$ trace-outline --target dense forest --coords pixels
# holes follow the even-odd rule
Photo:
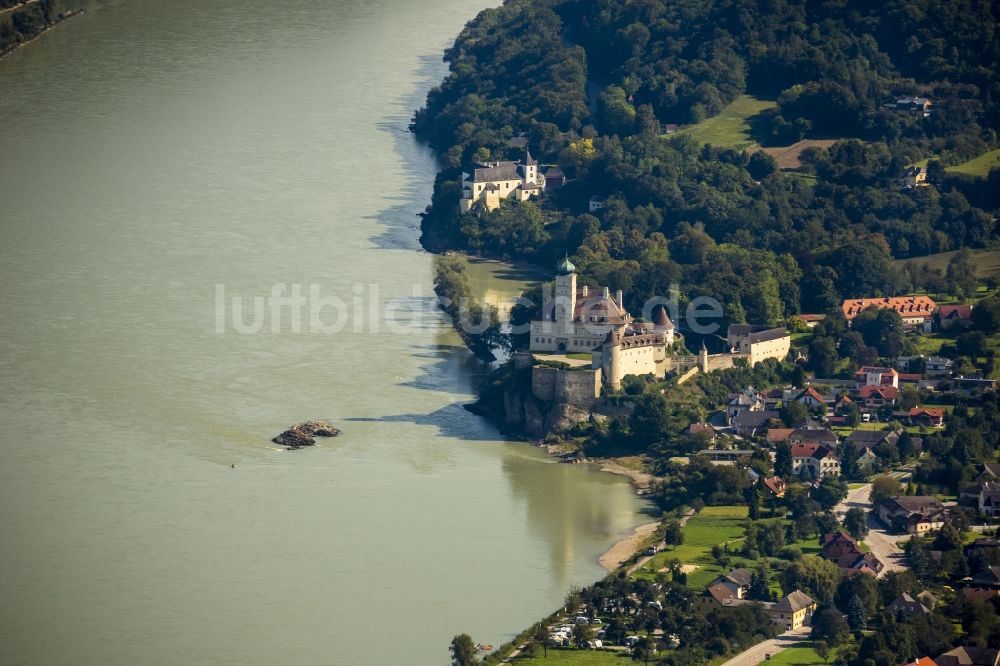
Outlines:
[[[846,1],[662,0],[512,0],[478,15],[445,54],[451,72],[413,119],[412,129],[439,153],[444,167],[422,225],[424,246],[434,250],[456,249],[487,256],[524,259],[546,266],[568,252],[587,282],[623,289],[631,306],[677,282],[687,298],[709,293],[723,302],[731,321],[776,322],[794,313],[824,311],[845,297],[899,293],[939,283],[943,276],[931,270],[893,270],[891,260],[963,248],[985,248],[998,242],[996,219],[1000,206],[1000,169],[981,179],[943,169],[997,147],[1000,122],[1000,34],[996,31],[1000,6],[977,0],[894,1],[880,4]],[[509,140],[523,132],[534,157],[563,168],[570,180],[539,203],[507,204],[490,213],[476,207],[461,217],[456,211],[462,169],[475,160],[519,157]],[[766,153],[705,146],[684,135],[664,135],[664,125],[697,123],[745,92],[777,102],[753,121],[759,143],[786,144],[804,137],[840,139],[829,150],[809,149],[803,154],[804,174],[782,172]],[[896,178],[904,167],[927,157],[930,187],[901,188]],[[934,111],[927,117],[884,107],[906,94],[931,97]],[[604,210],[588,213],[587,202],[594,195],[608,198]]]

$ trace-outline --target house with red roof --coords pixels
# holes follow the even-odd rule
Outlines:
[[[863,366],[855,374],[855,380],[858,388],[865,386],[889,386],[898,388],[899,374],[897,370],[889,367],[875,366]]]
[[[865,407],[869,409],[878,409],[887,406],[895,405],[899,395],[899,389],[892,386],[877,386],[865,385],[858,388],[858,397]]]
[[[901,317],[904,327],[911,328],[921,328],[926,332],[930,332],[933,315],[937,308],[936,304],[930,297],[922,295],[907,295],[909,296],[850,299],[844,301],[841,306],[844,315],[849,323],[865,310],[870,308],[891,309],[897,312]]]
[[[916,425],[930,427],[943,427],[944,421],[945,410],[940,408],[924,407],[917,406],[911,409],[908,413],[908,417],[912,425]]]
[[[793,473],[801,474],[807,469],[817,478],[822,478],[826,476],[840,476],[841,466],[833,450],[822,444],[814,442],[806,442],[792,445],[791,449]]]
[[[939,330],[950,330],[954,328],[969,328],[973,324],[971,316],[972,309],[972,305],[943,305],[938,308],[936,315],[937,322]]]

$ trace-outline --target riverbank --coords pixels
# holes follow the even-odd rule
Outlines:
[[[8,47],[0,52],[0,61],[2,61],[7,57],[22,47],[33,42],[52,29],[72,18],[86,13],[84,9],[73,9],[61,14],[53,21],[31,38],[26,41],[16,43]],[[20,5],[15,9],[20,9],[28,5],[28,2],[24,5]]]
[[[659,526],[659,520],[635,527],[632,533],[620,540],[599,557],[599,563],[610,573],[615,571],[639,552],[645,546],[649,539]]]

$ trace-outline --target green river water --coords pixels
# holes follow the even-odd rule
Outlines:
[[[499,644],[558,605],[572,584],[587,584],[603,575],[596,556],[646,518],[625,480],[581,466],[555,464],[530,445],[504,441],[490,425],[462,409],[484,371],[429,303],[434,257],[419,250],[416,214],[427,204],[435,170],[431,155],[405,131],[410,112],[445,71],[439,54],[484,3],[470,0],[293,0],[266,4],[213,0],[88,0],[87,11],[0,62],[0,378],[0,569],[0,664],[444,664],[451,636],[468,631],[477,641]],[[243,298],[245,323],[252,300],[294,283],[344,301],[349,320],[340,332],[319,332],[307,315],[296,332],[287,307],[251,335],[237,332],[231,307],[217,308],[218,295]],[[345,434],[308,451],[279,451],[268,439],[294,422],[331,418]],[[474,281],[495,297],[519,291],[518,272],[477,264]],[[329,307],[321,311],[324,327],[339,317]]]

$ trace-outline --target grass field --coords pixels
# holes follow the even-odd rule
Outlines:
[[[996,149],[979,156],[968,161],[945,169],[948,172],[960,173],[984,178],[988,176],[989,168],[1000,168],[1000,149]]]
[[[691,517],[684,529],[684,543],[672,549],[666,550],[657,555],[644,567],[638,571],[635,575],[651,577],[671,559],[676,559],[685,564],[699,565],[699,569],[688,574],[688,587],[695,589],[702,588],[724,571],[714,563],[711,557],[711,548],[730,541],[730,552],[738,550],[744,531],[745,522],[747,517],[747,508],[738,506],[719,506],[717,507],[705,507],[700,513]]]
[[[1000,249],[980,249],[973,251],[973,263],[975,267],[977,277],[982,278],[1000,276]],[[897,260],[893,263],[898,269],[909,263],[927,264],[946,273],[948,263],[956,252],[952,251],[919,257]]]
[[[751,117],[775,106],[774,101],[762,100],[743,94],[728,105],[717,115],[692,126],[681,129],[676,134],[687,134],[700,143],[708,143],[715,146],[739,148],[748,147],[756,143],[751,134]]]
[[[547,658],[540,649],[534,659],[525,655],[520,655],[514,659],[512,663],[519,664],[562,665],[585,666],[595,665],[604,666],[634,666],[635,663],[628,652],[611,652],[599,650],[583,650],[563,648],[549,648]]]
[[[800,645],[785,650],[772,656],[770,660],[766,662],[769,666],[821,666],[834,660],[837,650],[832,649],[826,663],[810,645]]]

